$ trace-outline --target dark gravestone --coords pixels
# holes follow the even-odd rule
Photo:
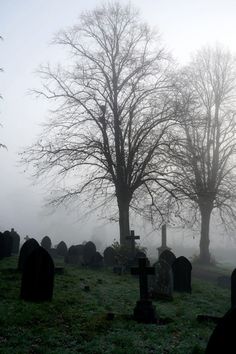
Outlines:
[[[53,293],[54,273],[54,264],[52,259],[48,252],[44,248],[39,246],[29,255],[24,265],[22,276],[20,297],[24,300],[33,302],[50,301],[52,300]]]
[[[166,300],[173,300],[173,278],[172,269],[169,264],[164,261],[165,260],[161,260],[157,262],[152,266],[155,268],[155,275],[150,276],[149,279],[149,290],[150,296],[152,299],[159,300],[157,299]]]
[[[139,261],[139,267],[137,268],[131,268],[131,274],[135,275],[139,275],[140,296],[140,300],[136,302],[136,306],[134,310],[134,318],[137,322],[146,323],[157,323],[158,319],[155,308],[152,304],[151,300],[149,300],[148,287],[148,275],[152,275],[155,271],[153,267],[147,267],[146,264],[146,258],[140,258]]]
[[[174,284],[174,290],[176,291],[183,292],[187,292],[191,293],[191,276],[192,266],[189,260],[182,256],[177,258],[176,259],[172,265],[173,276]]]
[[[68,251],[66,243],[63,241],[61,241],[57,246],[56,248],[57,252],[58,255],[64,257],[66,256]]]
[[[4,238],[2,232],[0,232],[0,259],[4,258],[5,253],[4,246]]]
[[[95,244],[91,241],[87,242],[84,246],[83,253],[84,264],[86,265],[90,265],[94,256],[95,256],[96,251],[96,247]]]
[[[4,248],[4,257],[10,257],[12,253],[13,242],[10,231],[5,231],[3,232]]]
[[[111,265],[111,267],[116,265],[117,263],[117,253],[114,249],[113,247],[108,247],[104,250],[103,254],[104,258],[104,265],[110,267]]]
[[[234,308],[236,307],[236,269],[234,269],[231,275],[231,307]]]
[[[68,252],[65,258],[65,262],[71,264],[78,265],[82,265],[83,263],[83,253],[84,245],[71,245],[73,246],[69,247]]]
[[[52,245],[51,239],[47,236],[46,236],[42,238],[41,242],[41,246],[47,250],[48,252],[51,248],[51,244]]]
[[[210,337],[205,353],[206,354],[215,354],[219,353],[226,354],[235,354],[236,350],[235,349],[235,339],[236,317],[236,309],[235,307],[231,309],[224,315],[224,317],[220,319],[211,336]]]
[[[20,237],[16,231],[12,228],[10,233],[12,238],[12,253],[17,254],[19,253]]]
[[[135,240],[141,239],[140,238],[140,236],[136,236],[134,230],[131,230],[130,233],[130,235],[126,237],[126,240],[130,241],[129,242],[130,253],[130,257],[133,259],[135,256]]]
[[[173,252],[172,252],[169,250],[165,250],[160,254],[159,259],[159,260],[163,260],[169,264],[171,267],[172,265],[176,259],[176,257]]]
[[[91,267],[98,269],[98,268],[102,268],[103,266],[103,258],[101,254],[97,251],[96,252],[92,258],[90,264]]]
[[[18,270],[22,271],[26,260],[33,250],[34,251],[36,248],[40,247],[37,241],[33,238],[29,239],[21,246],[20,252],[18,260]]]

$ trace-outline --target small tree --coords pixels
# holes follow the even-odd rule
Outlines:
[[[211,214],[214,209],[218,210],[222,220],[226,225],[235,220],[236,183],[235,164],[236,140],[236,102],[235,98],[236,70],[236,62],[229,52],[219,48],[212,49],[206,48],[198,52],[191,63],[181,73],[177,92],[181,119],[178,132],[179,140],[173,152],[173,178],[172,183],[175,189],[175,193],[181,195],[186,200],[190,201],[194,211],[198,210],[200,214],[201,224],[200,247],[200,262],[208,264],[210,261],[209,243],[210,244],[209,230]],[[185,207],[188,211],[192,210],[185,203]]]
[[[51,248],[52,242],[51,244],[51,239],[47,236],[45,236],[41,241],[41,246],[47,250],[50,250]]]
[[[166,53],[160,45],[159,37],[145,24],[141,23],[137,11],[128,6],[123,6],[117,2],[104,5],[90,12],[83,13],[80,18],[80,23],[69,30],[61,33],[56,37],[55,42],[69,49],[71,54],[70,61],[65,63],[64,69],[60,66],[54,71],[49,66],[40,70],[41,75],[46,81],[43,91],[36,92],[51,101],[55,101],[58,105],[41,138],[25,152],[23,161],[34,164],[37,177],[52,173],[57,179],[57,186],[63,178],[63,189],[53,192],[52,203],[57,205],[74,199],[82,201],[83,196],[94,206],[111,205],[116,200],[119,214],[120,242],[126,244],[126,236],[130,234],[129,217],[130,207],[137,210],[144,196],[150,196],[150,205],[154,205],[153,194],[157,192],[158,171],[163,173],[166,164],[163,152],[168,144],[168,128],[173,114],[168,93],[170,86],[168,76],[170,62]]]

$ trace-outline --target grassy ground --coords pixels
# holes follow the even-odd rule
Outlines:
[[[97,271],[67,266],[63,275],[56,275],[53,302],[37,304],[25,302],[19,299],[20,283],[20,274],[6,269],[16,267],[17,261],[14,257],[0,261],[0,354],[70,354],[77,353],[100,354],[198,354],[203,353],[210,335],[215,325],[211,323],[197,323],[196,315],[201,314],[222,315],[228,310],[230,303],[230,290],[217,287],[211,282],[202,281],[194,278],[192,284],[192,295],[175,293],[173,302],[155,302],[157,312],[161,318],[167,319],[167,324],[161,326],[138,324],[129,317],[132,313],[139,294],[137,279],[129,275],[119,276],[108,270]],[[107,312],[115,312],[115,317],[113,321],[106,319]],[[83,290],[85,285],[90,285],[90,293]]]

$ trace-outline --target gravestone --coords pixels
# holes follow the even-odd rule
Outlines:
[[[135,257],[135,240],[141,239],[140,238],[140,236],[136,236],[134,230],[131,230],[130,233],[130,235],[126,237],[126,240],[130,241],[130,257],[133,258]]]
[[[12,253],[17,254],[19,253],[20,237],[16,231],[12,228],[10,233],[12,238]]]
[[[65,257],[65,262],[71,264],[78,265],[82,265],[84,261],[83,259],[83,255],[84,245],[71,245],[73,246],[69,247],[67,254]]]
[[[234,308],[236,307],[236,269],[234,269],[231,275],[231,307]]]
[[[162,252],[166,250],[170,250],[170,249],[167,245],[166,241],[167,239],[166,228],[166,224],[162,225],[162,243],[160,247],[158,249],[158,255],[160,256],[161,253],[164,253]]]
[[[58,255],[61,256],[65,257],[66,256],[68,251],[66,243],[63,241],[61,241],[57,246],[56,248],[57,252]]]
[[[31,253],[33,251],[37,248],[40,247],[37,241],[33,238],[29,239],[21,246],[20,252],[18,260],[18,270],[21,271],[22,271],[26,260]]]
[[[154,274],[155,270],[153,267],[147,267],[146,264],[146,258],[140,258],[139,261],[139,267],[137,268],[131,268],[131,274],[135,275],[139,275],[140,296],[140,300],[136,302],[136,306],[134,309],[134,318],[137,322],[146,323],[157,323],[158,319],[155,308],[152,304],[152,302],[149,298],[148,289],[148,275],[150,275]]]
[[[52,259],[48,252],[44,248],[39,246],[29,255],[25,262],[22,274],[21,289],[20,296],[22,300],[36,302],[47,301],[51,301],[53,294],[54,272],[54,264]]]
[[[104,262],[105,266],[111,267],[116,265],[117,263],[117,253],[113,247],[108,247],[104,250],[103,254],[104,258]]]
[[[155,275],[149,276],[149,293],[151,298],[157,300],[159,299],[164,300],[173,300],[173,278],[172,269],[168,263],[163,260],[161,260],[157,262],[152,266],[155,268]]]
[[[102,268],[104,264],[103,262],[103,258],[101,254],[97,251],[96,252],[93,256],[90,263],[90,266],[97,269],[100,268]]]
[[[191,276],[192,266],[189,260],[182,256],[177,258],[176,259],[172,265],[173,276],[174,284],[174,290],[176,291],[183,292],[187,292],[191,293]]]
[[[139,259],[142,258],[146,258],[146,265],[149,266],[150,266],[150,262],[146,255],[146,253],[142,251],[138,250],[135,255],[134,259],[132,260],[131,265],[135,267],[138,266],[139,262]]]
[[[44,236],[41,241],[41,246],[47,250],[48,252],[51,248],[52,244],[50,237],[49,239],[49,236]]]
[[[90,265],[94,256],[95,256],[96,251],[96,247],[95,244],[91,241],[87,242],[84,246],[83,253],[84,264],[86,265]]]
[[[10,231],[6,230],[8,231],[4,231],[2,237],[3,235],[4,245],[4,257],[10,257],[12,253],[13,242]]]
[[[236,350],[235,349],[235,339],[236,317],[236,308],[234,307],[229,310],[224,316],[224,317],[220,319],[218,323],[209,339],[205,353],[206,354],[215,354],[219,353],[226,354],[235,354]]]
[[[163,260],[169,264],[171,267],[173,264],[173,263],[176,259],[176,257],[172,251],[168,250],[164,250],[161,254],[160,253],[159,260]]]

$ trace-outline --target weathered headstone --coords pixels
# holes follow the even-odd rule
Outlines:
[[[152,299],[159,300],[157,299],[166,300],[173,300],[173,278],[172,269],[168,263],[163,260],[161,260],[157,262],[152,266],[155,268],[155,275],[149,276],[149,290],[150,296]]]
[[[176,257],[172,251],[168,250],[164,250],[161,254],[160,253],[159,260],[163,260],[169,264],[171,267],[173,263],[176,259]]]
[[[170,250],[169,246],[168,248],[166,241],[167,243],[166,239],[167,240],[166,228],[166,224],[162,225],[162,243],[160,247],[158,249],[158,255],[160,256],[161,253],[166,250]]]
[[[234,308],[236,307],[236,269],[234,269],[231,275],[231,307]]]
[[[91,241],[87,242],[84,246],[83,253],[84,264],[86,265],[90,265],[94,256],[95,256],[96,251],[96,247],[95,244]]]
[[[103,254],[104,258],[104,262],[105,266],[111,267],[116,265],[117,263],[117,253],[113,247],[108,247],[104,250]]]
[[[134,230],[130,230],[130,235],[126,237],[126,240],[130,241],[130,249],[131,255],[130,255],[133,259],[135,256],[135,240],[141,239],[140,238],[140,236],[136,236]]]
[[[19,258],[18,259],[18,270],[22,271],[26,260],[33,250],[34,250],[39,247],[40,247],[37,241],[33,238],[29,239],[28,239],[22,246],[20,250]]]
[[[134,318],[137,322],[146,323],[157,323],[158,319],[155,308],[152,304],[152,302],[149,298],[148,289],[148,275],[153,275],[155,271],[156,270],[152,267],[147,267],[146,264],[146,258],[140,258],[139,261],[139,267],[137,268],[131,268],[131,274],[135,275],[139,275],[140,296],[140,300],[136,302],[136,306],[134,310]]]
[[[32,251],[26,260],[22,273],[21,290],[20,296],[23,300],[35,302],[47,301],[51,301],[53,295],[54,273],[54,264],[52,259],[48,252],[44,248],[40,246],[33,251]]]
[[[235,354],[235,339],[236,317],[236,308],[234,307],[233,307],[225,314],[223,318],[220,319],[212,334],[209,339],[205,353],[206,354],[215,354],[219,353],[226,354]]]
[[[173,276],[174,284],[174,290],[176,291],[183,292],[187,292],[191,293],[191,276],[192,266],[189,260],[182,256],[177,258],[176,259],[172,265]]]
[[[12,253],[17,254],[19,253],[20,237],[18,233],[13,229],[15,228],[12,228],[10,233],[12,238]]]
[[[56,248],[57,252],[58,255],[61,256],[65,257],[66,256],[68,251],[66,243],[63,241],[61,241],[57,246]]]

